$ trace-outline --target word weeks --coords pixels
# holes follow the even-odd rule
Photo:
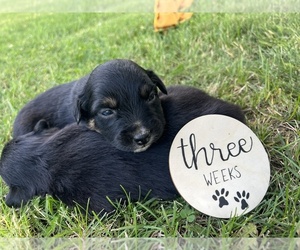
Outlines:
[[[226,182],[232,180],[241,178],[241,172],[239,171],[237,166],[233,166],[235,167],[229,168],[218,169],[213,171],[208,174],[203,174],[204,179],[207,186],[210,186]]]

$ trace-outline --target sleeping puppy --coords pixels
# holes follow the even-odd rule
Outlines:
[[[48,129],[48,124],[44,120],[39,121],[32,132],[15,138],[5,145],[3,150],[0,163],[0,173],[3,179],[9,187],[9,192],[6,198],[6,205],[17,207],[36,196],[49,194],[72,206],[75,202],[85,208],[89,203],[89,209],[98,213],[102,211],[108,212],[113,210],[113,206],[108,202],[107,196],[113,201],[122,199],[127,200],[124,190],[129,194],[132,201],[153,197],[167,200],[176,198],[178,194],[170,176],[168,164],[169,149],[175,136],[182,126],[196,117],[207,114],[223,114],[245,122],[241,109],[237,106],[209,96],[201,91],[194,88],[176,86],[168,89],[169,94],[160,96],[166,120],[166,128],[160,139],[147,150],[137,154],[130,152],[121,151],[112,146],[102,135],[85,127],[72,124],[61,129],[53,128]]]
[[[35,125],[39,120],[43,119],[48,122],[50,127],[62,128],[65,126],[74,122],[87,124],[89,128],[102,134],[103,137],[115,147],[121,150],[135,152],[139,152],[145,150],[162,135],[165,124],[164,116],[158,95],[157,86],[165,95],[167,92],[163,83],[153,71],[146,70],[130,60],[117,59],[105,63],[97,67],[88,75],[76,81],[57,86],[41,94],[31,101],[20,111],[15,120],[13,130],[13,136],[14,138],[32,131]]]

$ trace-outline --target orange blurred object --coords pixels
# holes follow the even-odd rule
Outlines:
[[[192,14],[191,12],[184,12],[186,9],[190,7],[193,1],[194,0],[155,0],[155,5],[154,10],[155,14],[154,21],[154,30],[156,31],[160,31],[168,29],[168,28],[173,27],[184,21],[185,21],[191,18]]]

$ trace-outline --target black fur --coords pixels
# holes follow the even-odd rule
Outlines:
[[[39,120],[44,119],[49,123],[50,127],[56,127],[61,128],[74,122],[87,124],[90,129],[100,132],[107,141],[120,150],[139,152],[145,150],[162,135],[165,123],[163,113],[157,91],[157,86],[163,93],[167,93],[166,89],[163,83],[153,71],[146,70],[130,60],[117,59],[110,61],[98,66],[88,75],[76,81],[60,85],[49,90],[41,94],[31,101],[20,111],[15,120],[13,130],[13,136],[14,138],[32,131],[35,125]]]
[[[166,126],[162,137],[147,150],[137,154],[130,152],[121,151],[110,145],[101,134],[92,131],[85,127],[72,124],[60,130],[53,128],[45,131],[45,121],[40,121],[32,132],[14,139],[5,146],[1,157],[0,174],[9,187],[9,192],[6,198],[7,205],[17,207],[38,195],[50,194],[58,198],[67,204],[72,205],[74,201],[85,207],[89,199],[89,209],[96,212],[105,211],[110,211],[114,209],[105,197],[109,197],[112,201],[127,198],[121,186],[128,192],[133,201],[144,198],[151,189],[150,197],[155,197],[166,200],[176,198],[178,194],[172,182],[169,171],[168,164],[169,149],[175,136],[182,126],[196,117],[207,114],[223,114],[245,122],[243,113],[238,106],[211,97],[199,90],[193,88],[176,86],[168,88],[169,95],[160,97],[166,120]]]

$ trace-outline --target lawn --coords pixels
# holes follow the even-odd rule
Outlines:
[[[97,65],[113,58],[129,58],[146,68],[151,68],[162,78],[166,85],[176,84],[194,86],[222,99],[239,104],[245,111],[249,127],[255,132],[267,150],[271,163],[271,177],[270,186],[264,199],[259,206],[246,215],[230,219],[219,219],[207,216],[190,207],[182,198],[172,201],[163,201],[153,200],[119,205],[114,213],[103,217],[80,213],[78,209],[71,209],[49,197],[45,199],[37,198],[20,209],[9,209],[1,199],[0,206],[0,237],[176,237],[300,237],[300,190],[299,186],[300,174],[300,57],[300,14],[213,14],[197,13],[187,22],[162,34],[153,32],[153,14],[88,13],[66,14],[29,13],[27,14],[0,14],[0,110],[0,150],[11,137],[13,121],[21,107],[36,95],[56,85],[79,78],[88,73]],[[8,190],[5,184],[1,181],[0,188],[0,197],[4,196]]]

